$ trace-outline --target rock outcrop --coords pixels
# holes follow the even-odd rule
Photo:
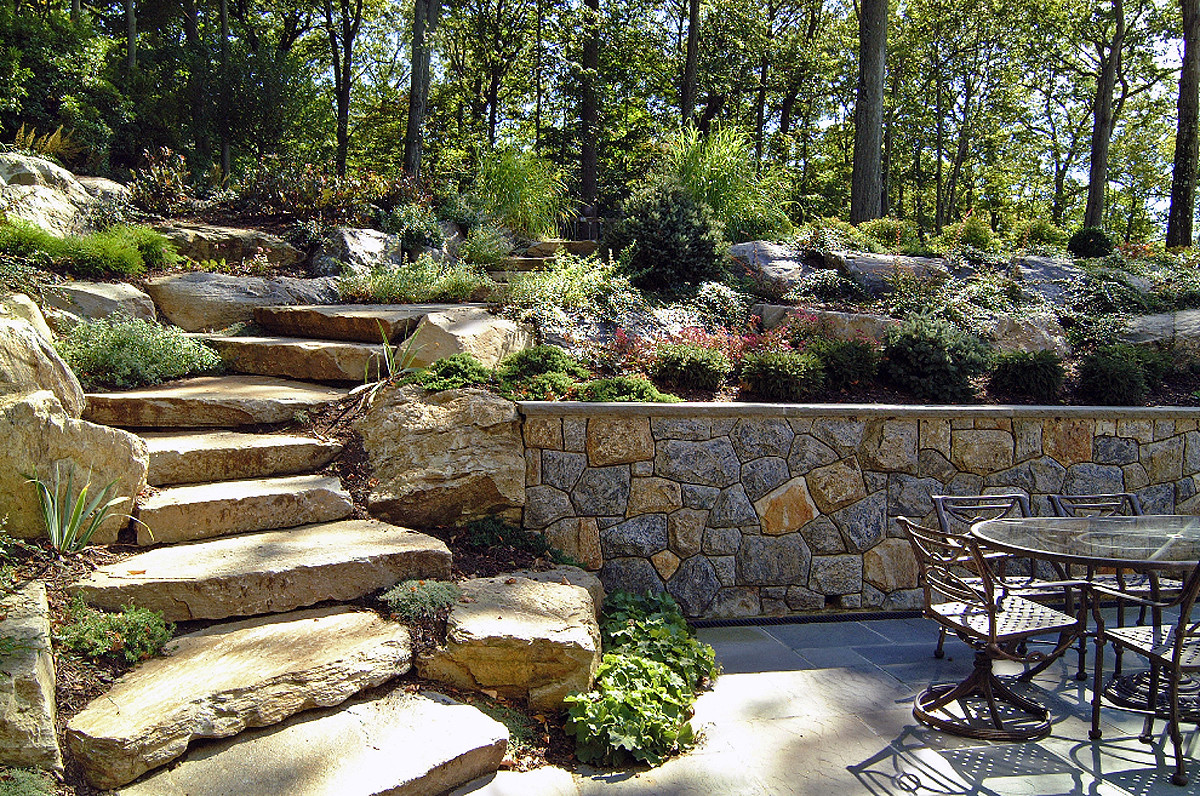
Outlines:
[[[0,394],[19,394],[42,390],[51,391],[71,417],[80,417],[84,408],[84,393],[77,378],[55,349],[51,341],[33,324],[21,318],[0,315]],[[40,326],[46,326],[43,320]]]
[[[428,314],[415,331],[416,341],[413,350],[413,366],[424,366],[443,358],[460,353],[471,353],[487,367],[493,367],[504,357],[533,346],[534,336],[529,328],[495,316],[484,309],[473,306],[460,306]]]
[[[146,289],[168,320],[188,331],[222,329],[234,324],[252,320],[254,309],[261,306],[332,303],[338,298],[333,277],[316,279],[239,277],[201,272],[190,272],[154,278],[147,282]]]
[[[472,389],[428,393],[415,386],[389,387],[377,395],[364,417],[357,422],[371,465],[375,485],[369,497],[370,512],[387,520],[418,527],[455,524],[496,513],[514,516],[525,503],[525,458],[516,405],[484,390]]]
[[[124,497],[122,501],[113,506],[109,517],[100,527],[91,540],[96,543],[113,543],[121,527],[126,524],[135,498],[146,485],[148,454],[144,441],[128,432],[71,418],[53,394],[45,391],[0,397],[0,438],[5,442],[0,448],[0,516],[8,515],[7,529],[10,534],[25,538],[41,536],[45,533],[34,486],[26,481],[34,473],[51,480],[57,467],[65,483],[67,472],[73,470],[76,490],[89,480],[94,490],[115,481],[113,497]]]
[[[158,230],[170,239],[181,255],[197,261],[212,260],[224,260],[228,262],[241,262],[262,255],[270,265],[286,267],[304,260],[304,254],[281,238],[258,230],[199,224],[173,223],[159,226]]]
[[[46,294],[46,302],[58,311],[68,313],[75,318],[89,320],[108,318],[117,315],[154,322],[156,315],[155,305],[149,295],[128,284],[118,282],[112,283],[71,282],[57,285]]]
[[[448,621],[446,646],[418,658],[418,669],[422,676],[472,690],[489,689],[512,699],[525,699],[533,710],[559,709],[568,693],[589,690],[601,658],[600,637],[591,597],[585,588],[557,583],[542,583],[522,577],[504,576],[466,581],[463,585],[463,599],[452,607]]]
[[[367,229],[339,227],[329,232],[312,258],[310,272],[317,276],[337,276],[345,270],[358,274],[368,273],[373,267],[386,264],[399,265],[404,259],[397,237],[374,229]]]
[[[60,237],[81,231],[83,212],[95,202],[92,196],[69,171],[47,160],[34,156],[12,152],[0,153],[0,213],[11,220],[19,220],[34,224]]]
[[[35,582],[0,599],[0,637],[14,640],[17,646],[8,655],[0,655],[0,742],[0,766],[62,769],[63,762],[55,731],[55,666],[52,652],[47,597],[44,584]]]

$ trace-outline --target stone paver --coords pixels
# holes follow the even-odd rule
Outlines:
[[[146,482],[156,486],[266,477],[314,471],[323,467],[339,454],[342,448],[340,443],[291,434],[249,434],[232,431],[207,432],[144,432],[139,435],[146,441],[150,459]]]
[[[374,343],[380,343],[384,335],[389,342],[395,343],[410,335],[420,321],[430,313],[454,309],[456,305],[434,304],[415,304],[411,305],[327,305],[260,307],[255,309],[255,321],[265,328],[279,334]]]
[[[246,374],[283,377],[299,377],[316,381],[361,382],[381,378],[384,357],[381,345],[357,342],[322,340],[275,336],[225,336],[203,335],[202,339],[219,353],[229,371]]]

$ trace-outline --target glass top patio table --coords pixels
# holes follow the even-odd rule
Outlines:
[[[972,525],[971,533],[988,547],[1006,552],[1056,561],[1061,563],[1116,567],[1137,570],[1186,570],[1195,566],[1200,559],[1200,516],[1146,515],[1139,516],[1082,517],[1076,518],[1048,517],[1008,518],[983,521]]]

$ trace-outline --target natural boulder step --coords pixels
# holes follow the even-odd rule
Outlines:
[[[249,425],[282,423],[293,420],[297,413],[315,411],[346,396],[349,390],[264,376],[238,376],[199,377],[175,381],[155,387],[116,393],[88,393],[84,419],[100,424],[132,428],[236,427]]]
[[[154,549],[99,568],[76,585],[88,604],[116,611],[126,604],[162,611],[169,621],[221,618],[287,611],[327,600],[350,601],[405,579],[450,579],[452,554],[443,542],[427,535],[373,520],[346,520],[278,531],[253,533]]]
[[[410,670],[412,654],[409,630],[374,613],[330,607],[217,625],[172,640],[164,657],[150,659],[120,679],[108,693],[94,700],[68,723],[67,743],[91,784],[100,789],[123,785],[183,754],[193,739],[230,737],[247,728],[274,725],[302,710],[337,705],[364,689],[376,686]]]
[[[232,534],[291,527],[340,519],[350,516],[354,510],[352,500],[337,478],[317,475],[300,475],[263,479],[250,479],[171,487],[160,490],[142,502],[138,509],[138,543],[142,545],[197,540]]]
[[[236,737],[195,747],[179,764],[117,791],[117,796],[226,796],[244,794],[262,796],[434,796],[448,792],[479,777],[495,772],[503,758],[508,740],[507,728],[476,709],[434,692],[410,693],[400,686],[381,696],[354,699],[339,708],[302,713],[275,727],[249,731]]]
[[[553,265],[554,256],[543,257],[533,256],[518,257],[506,257],[500,264],[503,266],[503,270],[514,272],[527,272],[543,270]]]
[[[384,356],[381,344],[271,336],[224,336],[204,335],[203,340],[218,351],[228,370],[245,374],[301,378],[315,381],[360,382],[377,380],[384,369]]]
[[[192,432],[169,431],[165,432],[143,432],[140,436],[145,440],[149,453],[148,483],[157,486],[265,477],[308,472],[322,468],[337,456],[343,447],[338,443],[294,434],[251,434],[232,431]]]
[[[323,305],[260,307],[255,310],[254,320],[264,328],[281,335],[374,343],[381,343],[384,335],[391,344],[408,337],[426,315],[463,305],[427,304],[397,305],[372,305]]]

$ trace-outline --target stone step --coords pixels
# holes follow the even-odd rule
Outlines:
[[[537,257],[553,256],[563,252],[579,256],[586,256],[595,252],[598,248],[597,241],[587,240],[579,241],[560,239],[549,239],[535,242],[525,250],[526,256]]]
[[[502,268],[497,270],[513,272],[526,272],[544,270],[550,266],[555,258],[554,256],[542,257],[526,257],[508,257],[501,261]]]
[[[76,585],[87,603],[114,611],[128,604],[162,611],[168,620],[214,619],[287,611],[327,600],[351,601],[405,579],[449,579],[451,572],[451,553],[444,543],[432,537],[374,520],[347,520],[289,529],[245,534],[159,548],[97,569]]]
[[[199,377],[175,381],[154,387],[116,393],[91,393],[86,396],[87,405],[82,418],[98,424],[130,428],[159,428],[234,427],[262,424],[274,424],[292,421],[298,413],[315,411],[346,396],[349,390],[264,376],[233,375]]]
[[[228,370],[239,373],[255,375],[301,378],[314,381],[349,382],[377,381],[383,368],[384,357],[381,344],[274,336],[228,336],[202,335],[203,341],[218,351]]]
[[[140,503],[137,512],[137,538],[140,545],[191,541],[241,533],[293,527],[342,519],[353,514],[353,502],[336,477],[316,475],[299,475],[260,479],[249,479],[170,487],[158,491]]]
[[[396,343],[409,336],[426,315],[463,305],[427,304],[406,305],[318,305],[258,307],[255,311],[254,320],[264,328],[277,334],[300,337],[380,343],[385,334],[389,343]]]
[[[117,791],[115,796],[226,796],[237,793],[270,796],[430,796],[446,793],[479,777],[495,772],[503,759],[508,740],[508,729],[476,709],[434,692],[408,693],[401,685],[384,694],[354,699],[337,708],[302,713],[275,727],[254,730],[196,748],[177,765]]]
[[[182,755],[194,739],[231,737],[247,728],[274,725],[303,710],[336,705],[364,689],[374,687],[410,670],[413,649],[407,628],[371,612],[328,607],[217,625],[171,640],[163,657],[150,659],[121,678],[107,693],[97,698],[70,720],[67,729],[67,744],[91,785],[101,789],[117,787]]]
[[[146,441],[149,452],[148,484],[162,486],[265,477],[310,472],[324,467],[341,452],[342,444],[294,434],[250,434],[232,431],[194,432],[165,431],[161,432],[143,432],[140,436]]]

